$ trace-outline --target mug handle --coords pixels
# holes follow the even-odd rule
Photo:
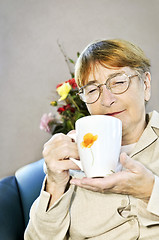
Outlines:
[[[70,157],[69,159],[72,161],[83,171],[83,168],[81,163],[80,160],[75,159]]]

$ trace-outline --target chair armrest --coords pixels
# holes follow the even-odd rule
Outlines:
[[[23,239],[24,229],[24,221],[22,208],[18,189],[15,176],[11,176],[0,180],[0,239],[7,240],[21,240]]]
[[[44,159],[42,159],[40,160],[35,162],[27,165],[18,170],[15,174],[18,185],[21,198],[22,205],[24,214],[25,223],[25,227],[27,226],[29,219],[29,214],[31,206],[35,199],[39,196],[45,174],[43,170],[43,167]]]

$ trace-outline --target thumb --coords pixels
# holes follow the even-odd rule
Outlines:
[[[140,164],[136,161],[131,158],[124,152],[122,154],[121,152],[120,158],[120,162],[125,169],[130,171],[133,172],[137,172],[139,168],[139,166]]]
[[[76,134],[76,130],[72,130],[68,132],[67,135],[69,135]]]
[[[76,130],[71,130],[71,131],[67,133],[67,137],[68,136],[73,139],[74,142],[76,142]]]

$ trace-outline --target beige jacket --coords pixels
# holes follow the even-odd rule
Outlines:
[[[97,240],[131,240],[135,239],[146,240],[159,240],[159,176],[159,150],[159,114],[154,111],[153,113],[149,114],[150,120],[145,130],[130,156],[134,159],[141,162],[155,174],[155,182],[150,200],[147,204],[142,201],[131,196],[116,194],[103,194],[90,191],[73,186],[71,186],[67,192],[47,211],[48,203],[51,195],[42,189],[40,196],[34,203],[31,209],[29,223],[25,233],[24,240],[82,240],[86,239]]]

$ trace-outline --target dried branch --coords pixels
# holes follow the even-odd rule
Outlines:
[[[74,77],[74,73],[72,71],[70,65],[70,61],[73,65],[74,63],[74,61],[73,60],[68,58],[64,50],[59,41],[58,39],[57,42],[57,43],[62,54],[63,54],[64,58],[69,70],[69,74],[70,73],[72,77]]]

